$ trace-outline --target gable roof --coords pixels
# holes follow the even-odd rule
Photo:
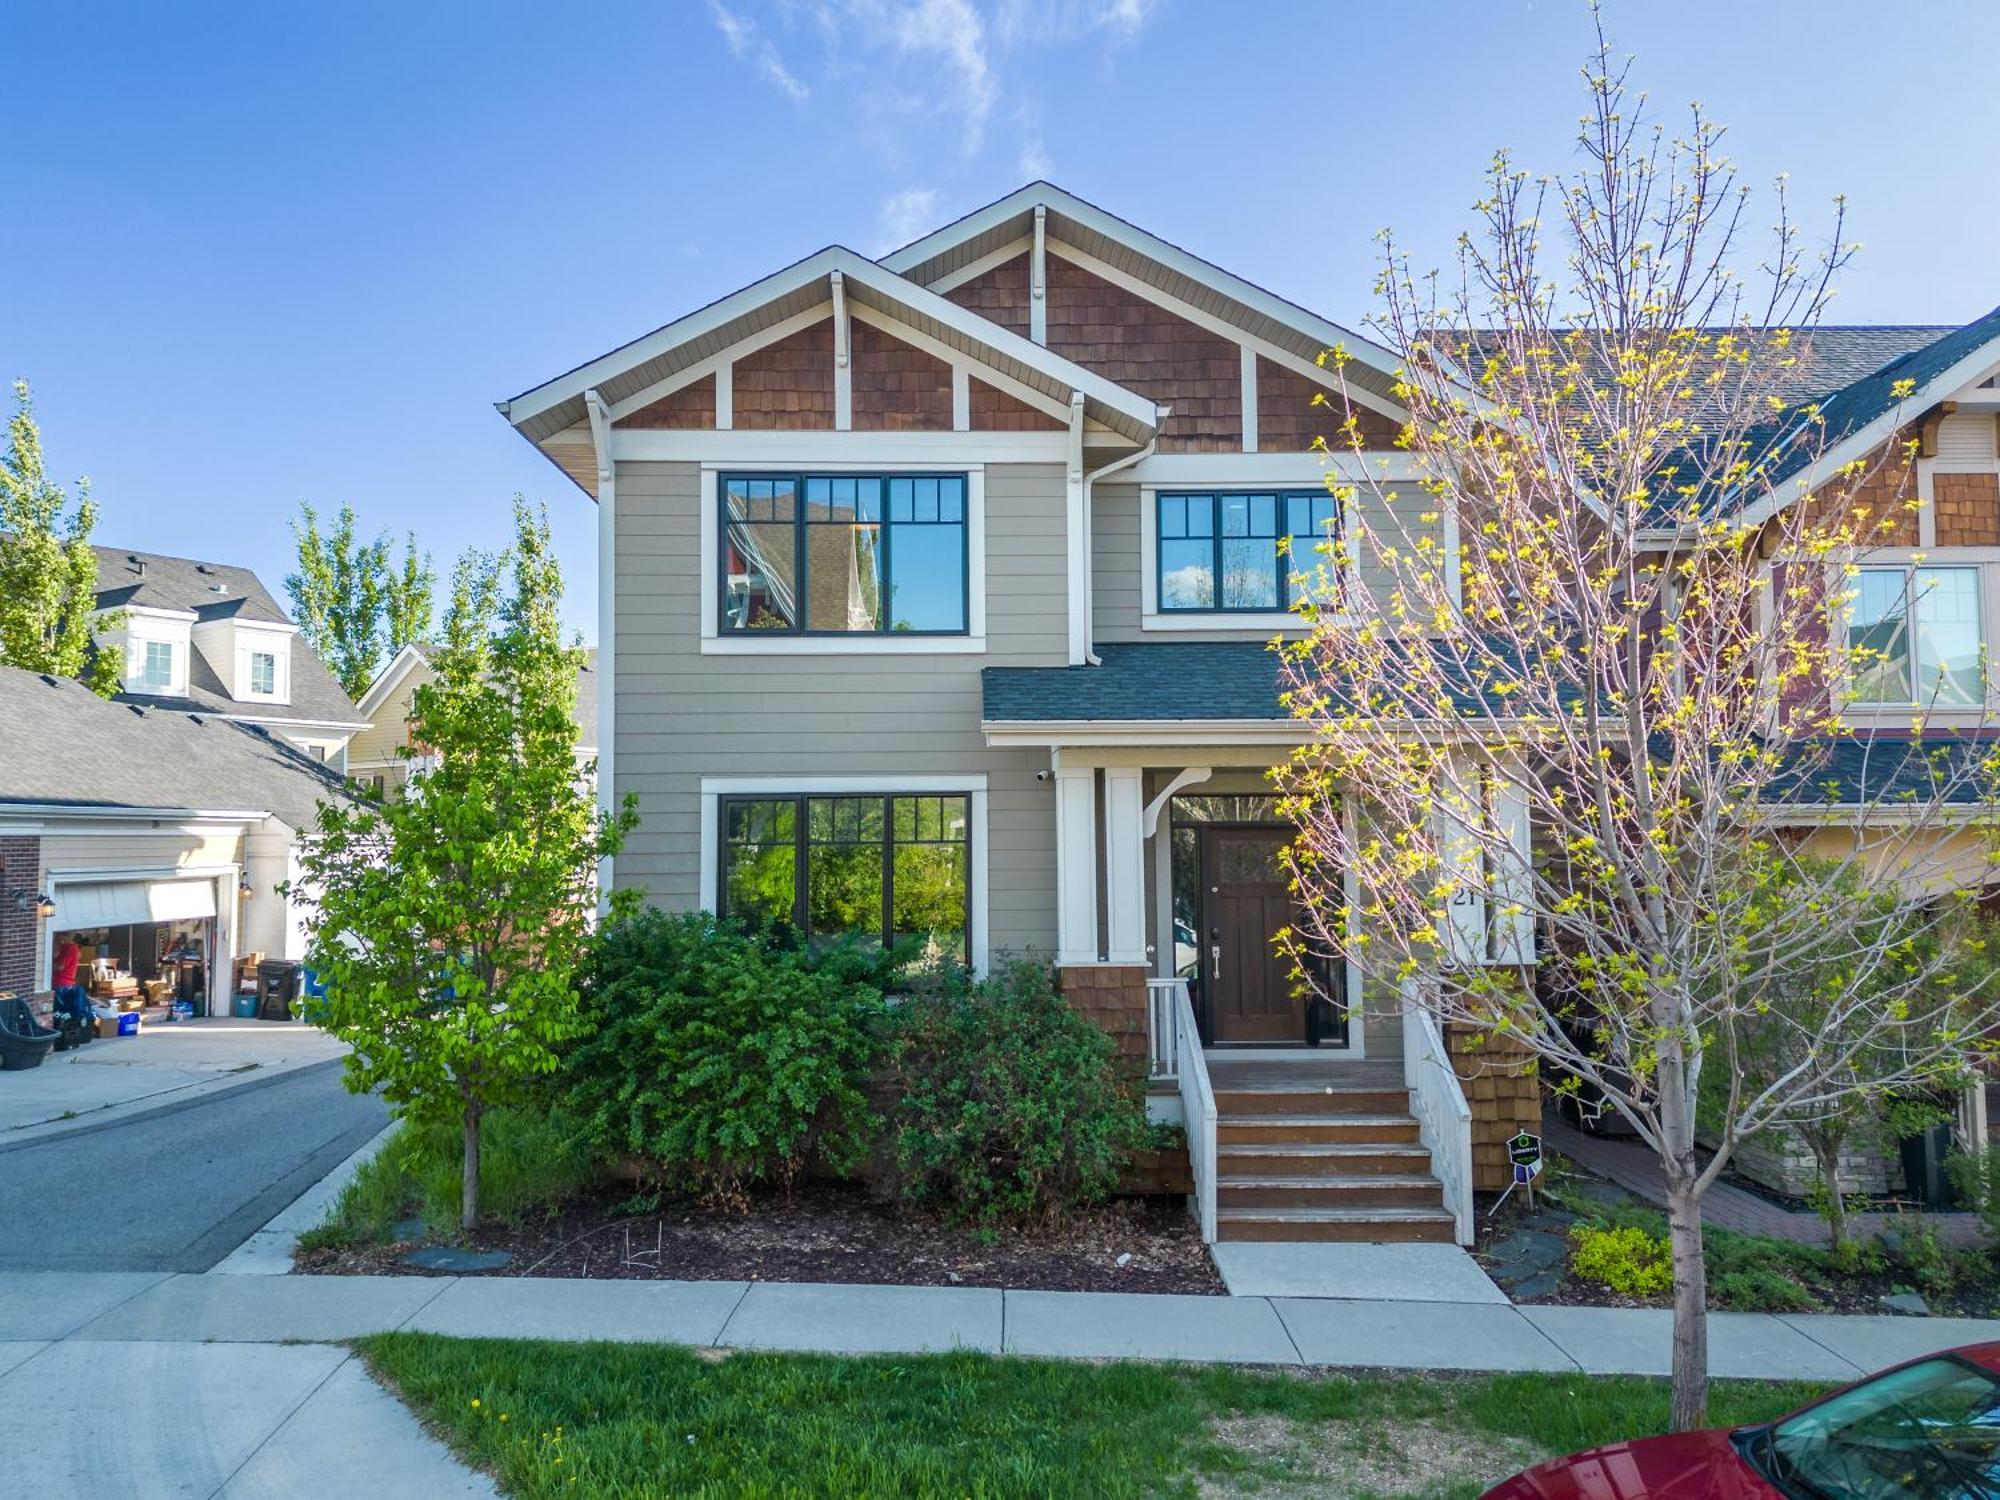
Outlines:
[[[0,803],[57,804],[80,807],[263,813],[276,816],[296,830],[313,826],[320,801],[343,795],[343,778],[271,733],[221,717],[165,711],[101,699],[77,682],[0,666]]]
[[[97,604],[100,609],[151,608],[194,613],[198,624],[221,619],[297,629],[253,571],[237,566],[107,546],[92,546],[98,560]],[[309,722],[360,728],[364,721],[331,672],[302,638],[296,639],[290,652],[290,703],[235,699],[222,674],[196,643],[191,650],[187,694],[178,697],[134,692],[120,692],[118,700],[185,712],[228,714],[275,722]]]
[[[1046,181],[1035,181],[883,257],[880,264],[926,286],[1032,233],[1035,209],[1043,208],[1046,234],[1302,359],[1312,361],[1329,348],[1343,346],[1352,359],[1345,378],[1391,400],[1401,355],[1366,335],[1336,323],[1192,253]]]
[[[827,301],[829,275],[839,270],[849,299],[880,312],[1057,401],[1068,403],[1072,391],[1084,392],[1086,416],[1139,443],[1156,431],[1159,420],[1154,403],[892,272],[852,250],[833,245],[564,374],[499,404],[499,410],[522,435],[537,443],[587,419],[584,391],[596,388],[607,402],[618,403],[721,351]]]
[[[367,689],[357,707],[361,715],[371,721],[384,702],[418,665],[429,667],[429,652],[435,647],[421,642],[412,642],[401,649],[384,667]],[[585,660],[579,669],[572,718],[580,733],[577,750],[594,754],[597,748],[598,730],[598,650],[594,648],[585,648]]]

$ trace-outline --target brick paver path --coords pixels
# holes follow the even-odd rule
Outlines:
[[[1641,1144],[1585,1134],[1552,1114],[1545,1117],[1543,1128],[1545,1145],[1648,1202],[1665,1207],[1666,1195],[1656,1157]],[[1818,1246],[1828,1243],[1827,1225],[1815,1212],[1786,1210],[1754,1193],[1719,1181],[1703,1196],[1703,1222],[1720,1228]],[[1930,1213],[1923,1218],[1947,1244],[1957,1247],[1977,1246],[1985,1239],[1977,1216],[1965,1213]],[[1900,1214],[1855,1212],[1849,1218],[1851,1233],[1860,1240],[1897,1225]]]

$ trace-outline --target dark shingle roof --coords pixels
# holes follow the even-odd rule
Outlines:
[[[1774,781],[1770,802],[1802,807],[1827,804],[1926,805],[1939,798],[1951,805],[1967,805],[1992,800],[1994,779],[1981,768],[2000,748],[2000,737],[1990,732],[1954,733],[1940,730],[1914,737],[1904,729],[1850,734],[1796,745],[1789,754],[1795,765]]]
[[[98,698],[77,682],[0,666],[0,803],[51,803],[80,806],[262,811],[300,829],[314,824],[317,803],[341,793],[339,775],[273,735],[220,717],[163,711]]]
[[[254,572],[242,567],[96,545],[98,564],[98,606],[103,609],[142,607],[194,612],[200,622],[232,618],[247,623],[292,624]],[[326,667],[301,637],[291,647],[291,691],[288,705],[233,699],[222,677],[197,644],[191,654],[188,694],[183,699],[137,693],[120,694],[120,700],[187,712],[233,713],[261,719],[360,724],[360,714]]]
[[[1099,644],[1102,667],[985,668],[983,717],[989,721],[1288,720],[1292,715],[1279,703],[1281,658],[1263,642]]]

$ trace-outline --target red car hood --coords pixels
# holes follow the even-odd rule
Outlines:
[[[1483,1500],[1784,1500],[1783,1494],[1766,1483],[1738,1454],[1724,1430],[1703,1430],[1616,1444],[1587,1451],[1535,1467],[1489,1490]]]

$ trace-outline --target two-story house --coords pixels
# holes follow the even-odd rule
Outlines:
[[[1010,952],[1050,956],[1071,998],[1177,1083],[1210,1238],[1470,1239],[1470,1188],[1505,1181],[1504,1136],[1539,1117],[1534,1081],[1489,1059],[1478,1088],[1461,1089],[1437,1031],[1354,972],[1327,976],[1342,1005],[1301,999],[1270,939],[1291,917],[1279,851],[1288,838],[1266,773],[1304,733],[1281,703],[1271,637],[1292,631],[1314,544],[1344,527],[1326,476],[1407,479],[1393,352],[1046,183],[1035,183],[878,260],[833,246],[499,405],[504,417],[598,502],[600,783],[607,798],[637,794],[642,821],[610,873],[660,906],[786,917],[808,931],[919,937],[980,967]],[[2000,528],[2000,505],[1962,476],[1996,477],[1991,413],[1970,423],[1987,370],[1960,358],[1922,387],[1939,411],[1923,488]],[[1851,379],[1932,346],[1951,329],[1828,331]],[[1966,608],[1982,608],[2000,550],[1955,531],[1935,538],[1981,569]],[[1344,591],[1362,609],[1391,583],[1385,559],[1358,556]],[[1313,451],[1351,416],[1365,452]],[[1320,353],[1342,347],[1350,412]],[[1493,963],[1533,963],[1531,941],[1492,948]],[[1448,505],[1429,524],[1454,553],[1457,519]]]
[[[217,716],[265,728],[337,770],[344,767],[347,744],[368,723],[253,571],[230,565],[98,545],[98,608],[118,612],[119,625],[98,635],[98,649],[116,652],[121,666],[118,698],[149,707]]]

